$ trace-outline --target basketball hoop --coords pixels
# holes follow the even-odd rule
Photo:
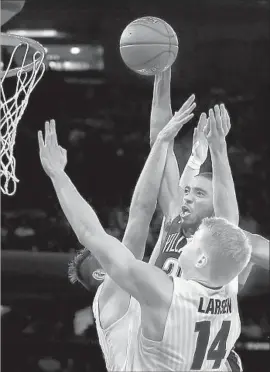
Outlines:
[[[43,75],[45,68],[43,61],[45,53],[44,47],[39,43],[31,39],[15,35],[1,33],[1,38],[0,43],[1,47],[11,48],[9,60],[4,68],[0,70],[0,92],[1,114],[0,118],[1,126],[1,167],[0,171],[1,185],[1,191],[7,195],[15,195],[17,184],[19,181],[15,174],[16,162],[13,152],[16,138],[17,127],[28,103],[29,97],[31,93]],[[15,87],[10,95],[5,92],[5,83],[7,78],[13,79]],[[20,67],[13,67],[16,65],[18,57],[20,60]]]

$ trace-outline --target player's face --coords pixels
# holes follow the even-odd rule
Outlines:
[[[181,215],[183,220],[183,227],[186,228],[194,226],[199,226],[203,218],[213,216],[214,212],[213,203],[213,196],[212,181],[204,177],[197,176],[193,179],[190,185],[186,186],[184,192]]]

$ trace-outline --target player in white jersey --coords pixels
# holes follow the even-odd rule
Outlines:
[[[93,253],[111,279],[111,285],[120,287],[114,293],[113,298],[107,298],[107,313],[115,312],[111,318],[106,317],[106,304],[99,298],[98,306],[103,308],[104,313],[96,314],[106,333],[115,322],[122,320],[117,311],[121,310],[123,314],[122,318],[130,314],[130,326],[125,330],[127,342],[123,351],[124,358],[117,359],[120,353],[113,348],[113,340],[103,335],[101,345],[105,354],[107,367],[111,370],[158,371],[170,371],[190,369],[199,363],[195,357],[196,349],[195,345],[200,326],[193,325],[196,335],[193,340],[195,353],[192,359],[190,350],[186,350],[183,343],[179,344],[183,331],[177,325],[182,323],[186,325],[184,308],[185,304],[190,302],[186,296],[185,288],[198,288],[193,292],[193,311],[196,307],[198,312],[206,306],[204,321],[209,321],[210,311],[216,325],[223,315],[229,319],[230,314],[237,317],[237,311],[229,284],[246,265],[250,257],[251,248],[246,237],[238,227],[220,218],[214,218],[204,221],[189,243],[189,248],[180,256],[183,278],[171,280],[163,271],[134,257],[131,248],[139,244],[144,247],[151,218],[153,214],[165,165],[169,143],[180,128],[181,120],[188,120],[189,114],[179,112],[162,131],[151,152],[140,178],[141,183],[140,192],[134,194],[131,206],[134,214],[129,217],[127,231],[134,232],[124,239],[125,245],[105,232],[92,208],[84,201],[64,171],[66,160],[65,151],[58,145],[54,123],[46,123],[45,144],[39,132],[40,158],[45,171],[51,178],[62,208],[81,243]],[[225,142],[224,132],[220,123],[211,113],[208,128],[206,128],[208,141],[215,144],[217,152],[219,146],[223,147]],[[219,351],[222,343],[224,354],[225,335],[215,340],[216,335],[210,332],[209,338],[212,343],[207,348],[207,355],[203,356],[202,369]],[[216,210],[217,215],[231,218],[231,210],[217,203]],[[216,370],[216,362],[221,370],[225,368],[224,358],[219,356],[220,361],[212,360],[211,370]],[[216,308],[222,307],[222,314],[207,308],[211,299],[214,300]],[[227,338],[226,350],[231,348],[231,342],[235,342],[238,333]],[[221,162],[219,165],[227,176],[230,171],[228,165]],[[159,165],[154,173],[149,172],[158,161]],[[214,202],[217,202],[218,190],[214,194]],[[234,322],[232,330],[237,327],[237,321],[230,318]],[[204,287],[210,287],[207,296]],[[164,357],[161,361],[160,352]],[[107,290],[111,287],[107,284]]]
[[[131,204],[129,222],[123,240],[124,245],[129,248],[131,252],[136,252],[137,259],[142,259],[151,219],[155,209],[157,197],[166,159],[168,145],[183,125],[193,117],[191,113],[195,107],[194,96],[190,98],[175,115],[160,135],[156,145],[151,152],[134,192]],[[98,291],[94,305],[94,311],[97,322],[97,328],[101,346],[105,356],[107,368],[111,370],[118,370],[122,368],[127,354],[128,342],[128,335],[127,328],[130,328],[129,314],[132,310],[134,302],[138,311],[138,301],[130,301],[130,296],[107,275],[104,282]],[[87,232],[92,232],[94,236],[101,233],[100,238],[103,242],[103,236],[109,237],[101,226],[97,217],[90,207],[79,194],[64,171],[66,163],[66,151],[58,145],[54,121],[45,124],[45,144],[43,141],[41,132],[39,132],[39,141],[41,162],[46,172],[51,178],[61,205],[79,239],[84,235],[86,226],[91,227]],[[158,162],[164,164],[158,172],[152,172]],[[77,263],[84,259],[85,255],[81,254],[77,259]],[[110,253],[110,245],[116,240],[111,237],[112,241],[106,247]]]

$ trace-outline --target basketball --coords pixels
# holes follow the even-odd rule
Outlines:
[[[120,54],[125,64],[132,70],[143,75],[154,75],[163,71],[170,67],[174,62],[178,53],[178,39],[176,34],[172,27],[163,20],[155,17],[145,17],[134,20],[126,27],[123,32],[120,39]]]

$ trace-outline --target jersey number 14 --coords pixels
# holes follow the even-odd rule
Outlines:
[[[210,336],[211,321],[202,321],[197,323],[196,321],[195,332],[198,332],[197,342],[192,365],[190,370],[201,370],[204,359],[207,351],[207,360],[213,360],[214,362],[212,369],[219,369],[220,365],[226,354],[226,347],[227,339],[229,334],[231,323],[230,321],[223,321],[222,325],[219,331],[213,341],[211,345],[208,350],[208,344]]]

